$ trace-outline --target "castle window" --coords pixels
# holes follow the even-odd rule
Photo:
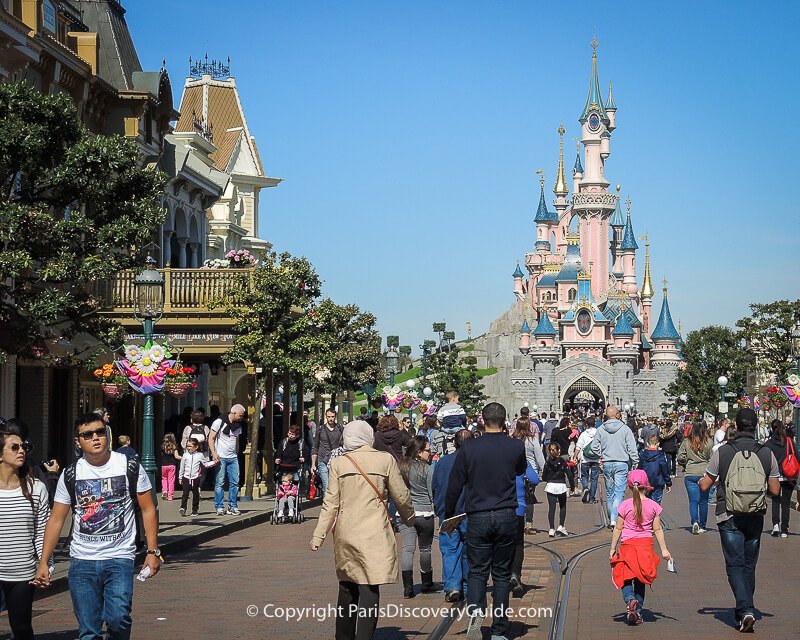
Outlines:
[[[569,303],[574,301],[576,297],[576,293],[577,293],[575,288],[571,288],[568,292],[568,299]]]

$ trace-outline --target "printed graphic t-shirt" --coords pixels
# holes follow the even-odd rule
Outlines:
[[[127,483],[127,459],[125,455],[112,451],[109,459],[103,466],[93,466],[81,457],[76,463],[75,504],[73,535],[69,553],[72,558],[91,560],[103,560],[115,558],[134,558],[136,547],[135,514]],[[62,473],[56,488],[55,502],[70,505],[71,501]],[[151,484],[145,471],[140,464],[137,488],[137,494],[151,490]]]
[[[635,538],[651,538],[653,534],[653,522],[656,516],[660,515],[662,511],[662,507],[656,502],[642,496],[642,523],[636,523],[634,502],[632,498],[627,499],[622,502],[618,509],[619,517],[623,519],[623,528],[621,537],[621,541],[624,541]]]
[[[218,419],[211,425],[211,430],[217,434],[214,443],[216,452],[219,457],[224,459],[235,458],[238,456],[238,439],[242,432],[241,424],[234,428],[232,424],[230,430],[230,435],[226,435],[223,431],[225,423],[222,419]]]

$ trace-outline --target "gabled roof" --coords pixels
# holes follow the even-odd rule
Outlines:
[[[556,280],[557,272],[553,271],[545,271],[537,283],[537,288],[541,288],[556,287]]]
[[[657,324],[651,335],[652,340],[671,340],[676,342],[680,340],[680,337],[671,318],[668,302],[666,289],[665,288],[663,303]]]
[[[537,325],[533,332],[535,336],[556,336],[557,332],[553,326],[546,311],[542,311],[541,316]]]

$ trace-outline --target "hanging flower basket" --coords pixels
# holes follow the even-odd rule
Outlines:
[[[101,383],[101,388],[104,394],[109,398],[116,399],[122,396],[126,389],[122,384],[116,383]]]
[[[176,382],[168,380],[165,384],[165,390],[172,396],[180,398],[185,397],[190,390],[196,385],[196,383],[186,382]]]

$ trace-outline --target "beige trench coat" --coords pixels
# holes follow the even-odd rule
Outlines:
[[[312,540],[313,545],[321,546],[334,523],[336,528],[333,533],[336,570],[338,580],[373,585],[396,583],[398,579],[398,564],[395,534],[389,521],[386,510],[375,492],[351,461],[342,455],[332,459],[329,468],[329,481],[319,518]],[[394,457],[389,453],[377,451],[368,445],[348,453],[367,475],[386,501],[388,494],[394,501],[403,523],[410,525],[414,523],[414,512],[409,491],[403,480]]]

